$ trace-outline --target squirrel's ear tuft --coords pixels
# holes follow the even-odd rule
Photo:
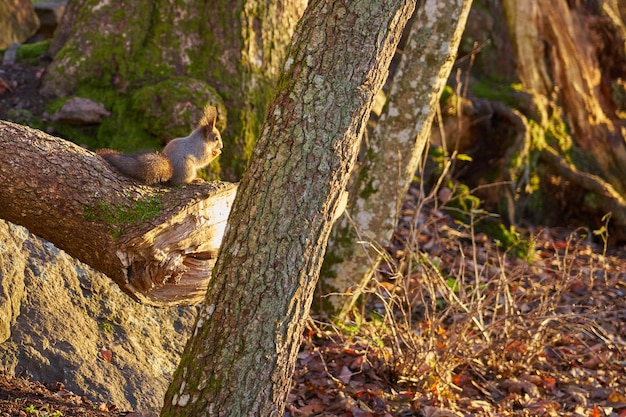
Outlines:
[[[217,115],[217,110],[215,106],[209,105],[205,105],[203,116],[199,124],[200,127],[206,126],[210,126],[212,130],[215,127]]]

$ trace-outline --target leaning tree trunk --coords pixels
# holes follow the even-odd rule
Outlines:
[[[144,186],[114,172],[102,158],[72,143],[20,125],[0,120],[0,199],[0,218],[25,226],[32,232],[48,240],[71,255],[109,276],[128,294],[138,301],[158,307],[197,304],[204,298],[211,271],[214,265],[237,187],[233,184],[219,182],[173,188]]]
[[[611,93],[616,86],[611,78],[611,71],[624,75],[624,64],[613,59],[605,65],[598,60],[613,50],[615,57],[624,56],[624,40],[620,35],[615,38],[610,35],[613,25],[610,18],[592,15],[598,11],[585,10],[583,5],[570,6],[566,0],[557,0],[549,2],[538,0],[519,1],[503,0],[517,60],[518,72],[524,88],[532,93],[541,117],[540,124],[547,132],[550,128],[555,114],[554,108],[563,108],[573,142],[578,150],[578,155],[562,143],[548,141],[547,145],[572,162],[581,170],[599,175],[622,195],[626,193],[626,179],[624,168],[626,164],[626,141],[624,135],[624,122],[619,120]]]
[[[282,416],[302,333],[334,216],[357,154],[361,135],[375,95],[384,82],[386,71],[403,29],[415,6],[415,0],[364,0],[342,1],[320,0],[311,3],[296,31],[275,102],[271,106],[260,138],[232,209],[230,221],[194,335],[188,344],[165,400],[162,416]]]
[[[349,294],[349,297],[338,295],[327,295],[323,298],[329,302],[323,310],[346,313],[379,264],[384,248],[388,245],[398,220],[400,208],[420,162],[425,144],[429,140],[431,125],[438,101],[451,70],[471,5],[471,0],[425,0],[417,10],[397,72],[393,79],[386,108],[367,144],[363,158],[354,174],[347,212],[349,216],[335,225],[329,243],[328,254],[324,262],[320,293],[325,294]]]
[[[54,59],[43,79],[43,91],[62,97],[77,93],[105,104],[113,114],[99,129],[99,137],[107,137],[108,143],[99,146],[122,146],[139,133],[151,134],[163,140],[172,138],[163,134],[174,113],[184,113],[190,102],[201,109],[214,88],[223,99],[229,115],[226,130],[223,134],[226,144],[221,160],[223,177],[232,180],[239,178],[249,158],[254,141],[260,132],[260,126],[276,80],[280,73],[292,32],[306,4],[306,0],[229,0],[211,1],[195,0],[182,2],[142,0],[130,2],[104,2],[97,0],[70,0],[50,49]],[[178,103],[173,112],[163,107],[172,102]]]

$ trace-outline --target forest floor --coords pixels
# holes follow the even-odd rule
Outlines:
[[[477,230],[481,219],[474,218],[469,222],[455,221],[454,210],[440,206],[437,198],[425,198],[415,185],[407,197],[402,218],[391,247],[385,250],[385,261],[350,317],[339,325],[311,319],[299,353],[285,416],[310,416],[376,417],[399,416],[447,417],[452,416],[626,416],[626,248],[602,244],[607,237],[604,230],[534,228],[525,232],[519,241],[529,243],[531,250],[519,258],[497,240]],[[27,416],[113,416],[142,417],[150,414],[119,410],[114,404],[95,403],[66,391],[60,383],[51,387],[0,373],[0,417]],[[0,67],[0,119],[22,118],[18,122],[27,123],[32,114],[40,118],[44,102],[36,90],[45,64],[26,66]]]
[[[603,235],[604,230],[539,228],[529,231],[519,243],[530,243],[532,248],[524,259],[514,256],[496,240],[476,231],[481,220],[469,225],[454,219],[452,209],[426,203],[415,185],[405,200],[404,213],[391,248],[386,249],[387,260],[371,283],[360,311],[353,314],[354,322],[339,328],[321,324],[306,337],[299,355],[288,409],[292,416],[343,416],[347,417],[416,416],[432,417],[467,416],[626,416],[626,247],[610,247],[593,239]]]
[[[351,320],[339,326],[311,319],[299,353],[285,416],[401,417],[498,416],[626,416],[626,254],[624,248],[605,248],[591,240],[592,231],[538,228],[533,235],[534,250],[525,261],[504,253],[495,241],[480,233],[474,235],[442,209],[416,209],[418,191],[414,188],[405,205],[405,214],[388,257]],[[60,383],[52,387],[0,374],[0,417],[27,416],[143,417],[151,414],[118,410],[114,404],[95,403],[66,391]],[[422,248],[417,251],[411,246],[417,242]]]

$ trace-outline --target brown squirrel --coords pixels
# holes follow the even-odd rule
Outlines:
[[[110,165],[123,174],[150,185],[168,181],[172,185],[178,185],[190,183],[196,178],[197,170],[206,166],[220,154],[223,145],[220,134],[215,126],[217,115],[217,109],[213,106],[205,106],[203,116],[195,130],[187,137],[173,139],[167,144],[161,153],[153,152],[146,152],[130,155],[126,155],[110,149],[101,149],[96,153],[106,160]]]

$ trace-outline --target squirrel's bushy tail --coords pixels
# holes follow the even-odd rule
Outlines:
[[[106,160],[111,166],[124,175],[131,177],[147,184],[154,184],[168,181],[172,176],[173,173],[171,161],[164,155],[154,152],[148,152],[126,155],[110,149],[102,149],[97,151],[97,154]]]

